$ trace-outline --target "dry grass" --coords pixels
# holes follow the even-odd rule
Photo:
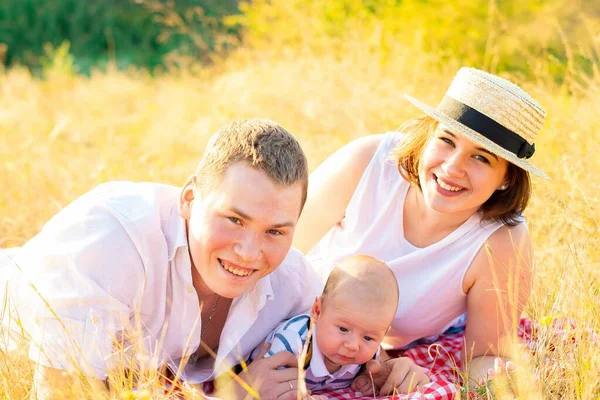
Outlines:
[[[101,182],[118,179],[158,181],[179,185],[194,169],[210,134],[218,127],[235,118],[266,117],[279,121],[299,138],[309,158],[311,169],[339,146],[359,136],[393,129],[419,112],[401,97],[405,91],[434,104],[440,99],[459,64],[445,64],[441,73],[434,60],[398,49],[394,59],[381,64],[372,50],[356,46],[342,57],[295,50],[275,53],[239,51],[222,63],[197,73],[175,72],[152,78],[142,72],[100,72],[88,78],[64,74],[58,65],[45,82],[34,79],[25,70],[0,71],[0,248],[20,245],[39,231],[43,223],[70,201]],[[600,123],[600,78],[589,80],[576,91],[550,84],[544,75],[532,82],[520,82],[548,110],[549,119],[536,147],[538,151],[532,160],[553,178],[549,182],[534,180],[535,196],[526,214],[536,248],[537,281],[526,312],[534,320],[572,316],[578,323],[572,332],[578,346],[558,342],[553,352],[542,346],[530,361],[530,370],[543,378],[527,391],[551,399],[597,399],[600,394],[600,357],[586,328],[600,333],[600,249],[599,221]],[[0,360],[0,391],[9,399],[25,398],[31,378],[25,352]]]

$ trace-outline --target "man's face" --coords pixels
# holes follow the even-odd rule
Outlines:
[[[275,183],[263,172],[242,163],[235,163],[230,166],[220,183],[212,190],[202,195],[195,185],[195,179],[190,179],[184,187],[181,195],[179,213],[187,222],[189,251],[192,261],[192,274],[194,278],[194,286],[200,295],[215,293],[227,298],[235,298],[254,287],[257,281],[275,270],[287,255],[291,245],[294,231],[301,210],[302,187],[300,183],[289,186],[281,186]]]

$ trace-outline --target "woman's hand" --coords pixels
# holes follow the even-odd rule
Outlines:
[[[515,364],[511,361],[506,361],[506,364],[503,359],[498,357],[494,361],[494,368],[488,369],[488,380],[500,379],[509,377],[511,373],[515,370]],[[481,384],[485,384],[485,380],[482,378],[480,382]]]
[[[512,361],[505,361],[501,358],[497,357],[493,361],[493,368],[489,368],[485,377],[480,377],[478,381],[479,386],[472,387],[466,386],[461,388],[461,392],[465,397],[469,397],[466,391],[470,391],[475,394],[477,398],[484,398],[488,393],[492,392],[496,394],[508,395],[508,398],[513,398],[518,397],[518,393],[517,386],[513,380],[516,367]]]
[[[414,363],[409,357],[392,358],[384,362],[377,360],[372,360],[367,363],[365,371],[355,378],[350,389],[360,392],[364,396],[380,396],[391,395],[396,391],[399,393],[407,393],[416,389],[416,388],[430,382],[430,380],[421,367]]]

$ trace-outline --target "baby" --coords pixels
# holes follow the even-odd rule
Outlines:
[[[327,280],[322,296],[316,298],[312,307],[311,314],[298,315],[284,322],[269,335],[266,340],[271,346],[265,357],[285,350],[300,356],[309,332],[312,328],[312,339],[308,346],[305,367],[305,379],[307,390],[337,389],[348,387],[367,362],[379,356],[379,347],[395,316],[399,298],[398,284],[393,273],[385,263],[369,256],[357,255],[346,259],[333,269]]]

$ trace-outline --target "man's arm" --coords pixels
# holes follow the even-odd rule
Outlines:
[[[36,365],[34,391],[39,398],[49,398],[54,384],[57,390],[73,388],[80,384],[90,388],[106,378],[107,371],[106,358],[112,353],[115,335],[124,328],[133,312],[131,307],[144,279],[144,270],[140,255],[125,229],[108,209],[93,203],[90,207],[68,207],[52,219],[40,234],[21,249],[17,263],[23,272],[23,281],[18,296],[20,317],[27,335],[31,337],[30,357]],[[74,371],[84,377],[73,382],[71,377],[59,371]]]

